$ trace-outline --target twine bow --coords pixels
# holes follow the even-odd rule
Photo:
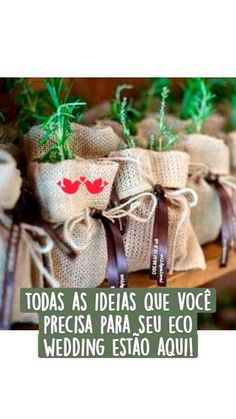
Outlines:
[[[128,216],[139,222],[144,223],[148,222],[151,218],[155,210],[156,204],[156,197],[150,192],[145,192],[131,198],[127,201],[117,207],[112,208],[105,210],[100,211],[101,215],[113,223],[117,220],[124,218]],[[86,250],[91,242],[92,234],[92,227],[91,210],[87,207],[83,212],[77,216],[74,216],[66,220],[63,226],[63,236],[66,241],[76,252],[80,252]],[[86,230],[86,242],[82,245],[77,245],[73,239],[73,235],[75,227],[80,223],[84,223]],[[147,212],[148,215],[143,217],[139,217],[135,212],[137,208],[141,206],[142,200],[146,198],[150,198],[150,203]],[[92,213],[96,212],[96,210],[93,210]]]
[[[151,192],[145,192],[131,198],[126,202],[110,209],[99,211],[95,209],[91,211],[89,208],[85,209],[82,213],[77,216],[69,218],[63,225],[63,235],[66,241],[76,252],[80,252],[86,250],[90,244],[93,232],[92,225],[92,219],[95,218],[100,220],[104,227],[107,241],[108,261],[108,265],[107,269],[108,275],[108,282],[110,287],[127,287],[127,276],[128,270],[121,230],[117,221],[129,216],[139,222],[144,223],[148,222],[151,218],[155,210],[156,204],[156,198]],[[74,242],[73,236],[75,227],[83,222],[86,230],[86,239],[84,244],[80,245]],[[136,214],[136,209],[140,207],[143,200],[149,198],[150,200],[146,216],[141,217]]]

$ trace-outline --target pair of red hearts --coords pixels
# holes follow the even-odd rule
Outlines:
[[[63,178],[62,182],[58,180],[57,185],[67,194],[75,194],[78,190],[82,183],[85,185],[88,192],[92,194],[98,194],[102,192],[104,188],[108,185],[107,181],[100,178],[96,179],[92,182],[87,179],[83,176],[81,176],[78,180],[74,181],[74,182],[69,179],[65,178]]]

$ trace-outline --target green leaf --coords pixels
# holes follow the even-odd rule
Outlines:
[[[194,128],[196,132],[201,133],[202,127],[209,117],[214,111],[213,101],[215,96],[210,90],[210,89],[203,80],[199,80],[198,89],[192,100],[190,111],[191,116]]]

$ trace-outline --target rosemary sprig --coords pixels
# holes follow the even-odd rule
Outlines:
[[[200,83],[202,79],[200,78],[188,78],[186,81],[184,88],[183,96],[181,105],[180,118],[185,120],[191,118],[192,107],[194,106],[194,100],[195,96],[199,90],[199,83]]]
[[[120,111],[123,99],[122,96],[123,91],[126,90],[132,89],[133,87],[132,85],[124,84],[125,85],[120,85],[116,88],[115,95],[114,99],[111,102],[111,109],[108,116],[112,119],[117,121],[120,122]],[[126,109],[127,119],[126,123],[131,133],[135,133],[136,129],[136,123],[141,119],[142,115],[140,111],[133,107],[133,100],[131,99],[128,101],[126,97]]]
[[[120,148],[122,149],[126,148],[126,145],[129,148],[134,148],[137,146],[136,145],[135,141],[131,135],[130,129],[129,129],[127,121],[128,119],[128,107],[127,98],[123,98],[122,102],[121,102],[118,115],[119,117],[119,122],[121,123],[123,131],[125,142],[123,142],[120,144]]]
[[[20,78],[15,80],[15,82],[12,88],[17,93],[16,100],[16,104],[18,109],[17,114],[17,122],[19,134],[26,132],[30,129],[31,126],[37,122],[36,115],[44,113],[45,107],[44,101],[42,99],[40,93],[35,91],[33,88],[32,83],[24,78]]]
[[[73,102],[61,103],[59,96],[59,92],[53,83],[48,82],[46,86],[49,97],[55,108],[56,112],[49,116],[36,116],[43,122],[41,126],[44,132],[43,136],[40,140],[40,145],[45,145],[53,137],[56,139],[53,145],[43,157],[40,161],[53,163],[67,159],[73,159],[74,157],[73,153],[70,147],[70,139],[72,131],[71,123],[80,120],[81,116],[80,108],[86,104],[79,99]]]
[[[204,81],[205,80],[200,80],[199,83],[199,88],[197,92],[193,98],[193,100],[191,108],[191,116],[193,127],[194,130],[198,133],[200,133],[203,125],[214,111],[213,100],[215,96],[210,90],[209,85],[208,87]]]
[[[170,80],[167,78],[152,78],[150,81],[151,83],[147,88],[143,89],[142,94],[141,92],[140,107],[140,112],[145,113],[152,110],[152,106],[154,99],[160,98],[159,97],[164,87],[168,87],[169,88],[171,84]]]
[[[172,127],[168,127],[166,124],[165,118],[165,114],[166,102],[168,98],[169,94],[169,90],[166,86],[162,88],[161,97],[160,113],[159,120],[159,135],[158,139],[155,139],[153,134],[150,136],[149,141],[149,148],[154,151],[165,151],[171,149],[174,144],[178,139],[178,136],[172,132]]]

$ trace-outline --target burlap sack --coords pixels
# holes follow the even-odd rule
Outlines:
[[[203,123],[202,132],[203,132],[210,136],[215,136],[221,138],[219,134],[223,132],[224,131],[224,127],[226,123],[226,119],[225,116],[224,116],[219,113],[213,113],[212,116],[211,114],[205,123],[204,125]]]
[[[83,117],[82,121],[84,125],[91,126],[95,124],[97,120],[99,120],[105,118],[109,113],[111,106],[111,105],[110,101],[106,101],[99,103],[100,104],[94,106],[87,110],[83,113]]]
[[[115,182],[116,189],[120,200],[124,199],[151,189],[152,187],[145,174],[150,172],[150,162],[149,151],[139,148],[135,148],[131,149],[128,149],[110,153],[109,159],[119,162],[119,170]]]
[[[14,289],[14,293],[12,310],[11,323],[38,323],[38,317],[36,313],[24,313],[20,312],[20,288],[41,288],[44,286],[43,281],[43,277],[38,272],[34,271],[34,275],[32,275],[34,268],[28,246],[25,241],[21,239],[19,245],[17,257],[16,272],[15,276]],[[5,271],[5,267],[7,251],[7,247],[9,238],[9,231],[4,228],[0,225],[0,273],[1,295],[2,295]]]
[[[229,148],[230,152],[230,157],[231,167],[234,171],[236,168],[236,131],[235,131],[233,132],[232,132],[227,135],[226,142]]]
[[[73,130],[70,142],[72,152],[76,155],[86,158],[93,158],[106,157],[112,150],[117,150],[120,142],[120,139],[110,126],[99,127],[89,127],[84,125],[72,123],[71,125]],[[33,126],[30,130],[24,137],[23,142],[26,155],[29,161],[34,161],[42,158],[52,146],[55,142],[55,138],[52,136],[46,144],[42,146],[40,144],[40,140],[43,136],[44,132],[40,126]]]
[[[136,142],[138,146],[144,148],[148,148],[149,144],[149,139],[152,133],[156,139],[159,135],[159,114],[152,113],[147,115],[144,119],[137,124],[137,134],[135,138]],[[205,133],[210,136],[216,136],[223,139],[225,138],[224,127],[226,122],[226,118],[222,115],[218,113],[213,113],[203,125],[202,130]],[[191,119],[183,120],[171,114],[167,114],[165,119],[166,119],[167,126],[172,127],[173,132],[177,134],[180,140],[176,143],[174,148],[179,150],[183,150],[182,146],[181,146],[183,138],[186,136],[187,128],[191,126]]]
[[[159,134],[159,120],[158,122],[159,114],[150,114],[137,124],[137,135],[135,136],[135,140],[138,146],[144,148],[149,148],[149,140],[151,135],[154,135],[155,138],[158,138]],[[189,127],[190,121],[188,120],[182,120],[170,114],[166,116],[166,120],[167,126],[172,127],[174,133],[178,135],[181,141],[182,135],[185,135],[186,129],[188,125]],[[179,146],[179,142],[173,147],[176,148]]]
[[[107,127],[111,127],[116,134],[120,137],[120,141],[124,138],[123,131],[121,124],[117,121],[110,119],[107,118],[105,119],[96,120],[96,125],[94,126],[101,128]]]
[[[120,167],[116,181],[116,188],[120,199],[129,198],[127,197],[146,190],[151,190],[154,184],[161,184],[166,190],[166,196],[168,200],[169,233],[168,236],[168,268],[172,271],[186,270],[198,268],[203,269],[205,268],[204,256],[192,228],[190,221],[190,211],[187,199],[184,195],[185,192],[180,190],[186,187],[188,172],[189,156],[185,153],[174,151],[157,153],[145,150],[141,150],[141,159],[139,159],[138,165],[131,161],[120,161]],[[127,220],[124,238],[125,248],[130,272],[150,268],[150,263],[154,215],[153,215],[148,223],[142,223],[131,218]],[[140,154],[140,149],[134,149],[125,151],[118,153],[113,153],[111,156],[117,155],[117,162],[121,156],[136,157]],[[146,217],[149,210],[149,204],[146,199],[137,210],[135,214],[140,217]],[[134,184],[132,189],[132,179],[134,179]]]
[[[9,235],[9,228],[6,228],[4,221],[3,211],[12,209],[15,205],[20,195],[20,192],[22,181],[19,170],[17,169],[15,160],[7,153],[3,151],[0,151],[0,218],[4,224],[0,224],[0,295],[2,295],[4,284],[5,272]],[[19,308],[20,302],[20,290],[22,287],[27,288],[43,286],[41,275],[37,273],[36,275],[32,276],[32,262],[28,246],[27,245],[24,240],[20,239],[17,257],[16,270],[14,286],[14,293],[11,322],[37,322],[37,315],[32,313],[21,313]]]
[[[69,160],[54,164],[46,164],[32,163],[29,168],[31,173],[30,175],[34,182],[35,189],[42,209],[42,215],[44,219],[56,223],[60,223],[60,226],[55,226],[56,230],[64,239],[77,253],[77,258],[73,260],[68,259],[66,256],[59,248],[55,247],[52,253],[52,258],[54,274],[59,281],[62,287],[95,287],[102,283],[106,276],[107,260],[107,243],[104,228],[100,220],[93,218],[90,213],[92,208],[100,211],[105,210],[109,204],[112,187],[119,165],[115,162],[111,162],[105,159],[97,160],[87,160],[79,159],[77,160]],[[81,177],[85,178],[75,194],[66,194],[57,184],[63,177],[75,181]],[[93,181],[100,178],[107,184],[97,193],[91,193],[87,188],[86,182],[94,183]]]
[[[212,174],[219,175],[228,175],[229,171],[229,165],[230,159],[228,147],[224,144],[223,140],[212,137],[206,135],[198,134],[192,134],[185,137],[184,144],[184,150],[189,154],[191,163],[198,164],[200,163],[207,166]]]
[[[191,221],[198,240],[201,245],[202,245],[215,240],[219,237],[222,222],[220,202],[215,190],[206,180],[206,176],[210,173],[217,175],[225,176],[229,174],[229,150],[222,140],[202,135],[195,134],[186,138],[185,143],[185,149],[189,154],[191,163],[192,163],[190,175],[191,175],[188,181],[188,186],[192,188],[198,195],[198,205],[191,210]]]
[[[106,276],[107,263],[108,259],[107,252],[107,242],[104,228],[100,220],[94,219],[90,215],[85,216],[85,221],[79,222],[74,226],[73,231],[71,235],[70,244],[74,243],[77,247],[77,255],[76,259],[72,261],[65,256],[59,248],[55,247],[52,253],[52,258],[55,277],[60,281],[60,286],[68,288],[72,287],[85,288],[97,287],[102,283]],[[57,228],[58,233],[63,236],[63,226]],[[86,220],[89,218],[89,228]],[[89,240],[88,237],[88,230],[89,232]]]
[[[74,160],[66,160],[55,164],[45,163],[31,163],[29,166],[29,176],[32,182],[41,206],[42,216],[46,221],[55,222],[63,222],[69,218],[80,215],[85,208],[95,208],[99,210],[105,210],[109,202],[112,187],[118,168],[118,164],[105,159],[95,160],[78,159]],[[94,182],[100,178],[100,185],[94,188]],[[65,179],[70,182],[69,188],[65,188]]]
[[[121,201],[122,200],[129,197],[152,189],[153,183],[164,185],[168,188],[176,188],[176,176],[179,180],[180,188],[186,187],[187,177],[187,171],[182,169],[183,167],[188,168],[189,159],[187,154],[177,151],[160,152],[160,153],[135,147],[134,149],[127,149],[111,153],[109,158],[118,162],[120,166],[115,182],[118,195]]]
[[[150,117],[145,117],[144,119],[137,123],[137,135],[135,136],[135,140],[138,147],[145,148],[145,149],[149,147],[149,140],[152,134],[156,138],[158,138],[159,134],[159,124],[156,118],[149,116]]]

